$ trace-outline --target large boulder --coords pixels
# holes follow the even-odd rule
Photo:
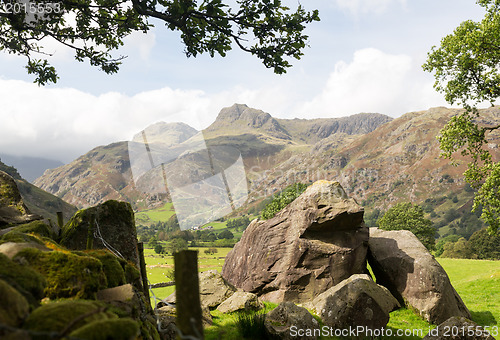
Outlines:
[[[0,296],[2,296],[2,299],[0,299],[0,324],[3,324],[15,327],[21,325],[24,320],[28,315],[29,311],[29,305],[27,301],[24,296],[6,282],[0,279]]]
[[[273,339],[297,339],[297,335],[303,340],[309,340],[316,339],[318,336],[313,334],[320,332],[320,326],[318,322],[305,307],[296,306],[293,302],[282,302],[273,310],[266,314],[265,321],[265,326],[267,331]]]
[[[494,340],[494,337],[489,333],[487,329],[470,320],[463,317],[451,317],[436,328],[430,331],[422,340],[488,340]]]
[[[0,170],[0,229],[12,225],[28,223],[35,220],[41,219],[41,217],[30,213],[23,201],[15,180],[11,176]]]
[[[71,250],[84,250],[90,247],[93,249],[108,249],[122,256],[127,260],[133,262],[139,269],[139,257],[137,247],[137,238],[134,215],[132,208],[129,203],[111,200],[94,207],[78,211],[68,222],[62,229],[61,244]]]
[[[389,313],[394,310],[400,307],[398,302],[385,287],[378,285],[366,274],[359,274],[352,276],[321,294],[305,306],[315,311],[321,318],[325,325],[329,326],[335,329],[342,329],[355,328],[359,326],[364,326],[370,329],[380,329],[386,326],[389,320]]]
[[[453,316],[470,318],[470,313],[458,294],[452,286],[445,271],[411,231],[386,231],[375,228],[370,228],[369,252],[368,259],[378,283],[387,287],[399,301],[418,311],[422,317],[434,324],[439,324]]]
[[[227,256],[221,273],[229,282],[245,291],[257,294],[264,300],[275,302],[292,301],[299,303],[311,300],[324,291],[352,275],[365,272],[368,235],[368,231],[363,222],[363,208],[353,199],[349,199],[338,182],[318,181],[309,187],[303,194],[272,218],[266,221],[254,220],[246,229],[241,239]]]
[[[233,295],[236,290],[233,286],[226,281],[217,270],[210,270],[208,271],[202,272],[199,274],[200,290],[200,301],[203,308],[215,308],[232,295]]]

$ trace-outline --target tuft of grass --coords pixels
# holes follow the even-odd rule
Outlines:
[[[265,314],[259,313],[246,313],[242,312],[237,314],[236,326],[241,336],[246,339],[266,339],[267,335],[265,327]]]

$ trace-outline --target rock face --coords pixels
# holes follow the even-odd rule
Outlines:
[[[41,218],[39,216],[31,214],[22,199],[16,183],[12,177],[3,171],[0,171],[0,229],[12,224],[22,224],[30,222]]]
[[[451,284],[446,272],[416,237],[410,231],[385,231],[370,227],[369,254],[368,259],[378,283],[387,287],[398,300],[419,311],[420,315],[430,322],[437,324],[441,323],[453,316],[471,318],[470,314],[467,308]]]
[[[264,221],[255,220],[248,226],[240,240],[226,258],[221,275],[232,284],[245,291],[257,294],[264,300],[275,302],[287,301],[300,302],[309,301],[324,291],[352,275],[365,272],[366,268],[365,263],[367,251],[368,231],[363,222],[363,209],[353,199],[349,199],[338,182],[318,181],[311,186],[299,197],[271,219]]]
[[[137,249],[137,237],[133,211],[129,203],[115,201],[111,200],[94,207],[78,211],[62,229],[61,244],[66,247],[73,250],[86,250],[89,234],[93,249],[104,249],[109,248],[114,252],[116,251],[126,259],[134,263],[139,269],[139,257]],[[105,241],[107,245],[102,242]]]
[[[386,326],[389,320],[389,313],[394,310],[400,307],[399,303],[390,293],[387,289],[373,282],[369,276],[365,274],[360,274],[352,276],[321,294],[306,306],[316,311],[321,318],[325,325],[338,329],[346,329],[350,327],[365,326],[371,329],[380,329]]]
[[[270,312],[266,314],[265,320],[265,324],[267,332],[270,333],[273,339],[297,339],[297,335],[294,335],[294,330],[319,330],[319,324],[317,321],[306,308],[297,306],[291,302],[283,302]],[[304,335],[299,338],[305,340],[316,339],[317,337],[313,335]],[[296,327],[293,329],[290,327]]]
[[[463,317],[451,317],[436,328],[430,331],[423,339],[424,340],[494,340],[494,337],[482,327],[476,323]]]

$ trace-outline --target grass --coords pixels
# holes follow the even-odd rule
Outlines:
[[[492,261],[437,258],[438,262],[444,267],[453,285],[472,314],[472,320],[483,326],[498,327],[500,323],[500,261]],[[415,335],[407,335],[396,338],[413,340],[420,339],[427,334],[430,329],[435,327],[422,319],[412,311],[407,309],[401,309],[391,313],[389,322],[386,328],[392,330],[394,335],[398,330],[409,333],[415,330]],[[238,329],[238,313],[224,314],[212,310],[213,326],[205,328],[205,339],[241,339]],[[173,268],[173,256],[162,257],[154,253],[152,249],[145,249],[148,277],[151,283],[169,281],[165,275],[169,269]],[[221,271],[223,262],[231,248],[218,248],[217,254],[209,255],[204,253],[205,248],[190,248],[199,250],[199,271],[214,269]],[[163,299],[174,291],[174,286],[165,288],[153,289],[157,299]],[[265,306],[264,314],[278,305],[264,302]],[[319,339],[337,339],[334,337],[319,337]],[[397,337],[381,337],[381,339],[393,339]],[[495,338],[500,339],[500,335]]]
[[[162,221],[168,221],[175,213],[172,203],[166,203],[165,205],[159,208],[157,208],[135,213],[136,222],[139,224],[148,225]]]

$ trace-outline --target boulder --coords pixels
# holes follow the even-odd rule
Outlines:
[[[221,274],[228,282],[245,291],[257,294],[261,299],[274,302],[291,301],[299,303],[309,301],[326,290],[352,275],[366,272],[366,259],[368,236],[368,231],[363,222],[363,208],[353,199],[349,199],[338,182],[318,181],[309,187],[303,194],[272,218],[266,221],[255,220],[247,227],[241,239],[227,255]]]
[[[0,244],[0,253],[2,253],[11,259],[18,253],[24,249],[29,248],[34,248],[38,249],[42,251],[50,251],[52,250],[48,248],[43,245],[40,244],[35,242],[24,242],[20,243],[12,242],[5,242],[7,243]]]
[[[217,307],[217,310],[223,313],[229,313],[237,311],[257,311],[265,307],[264,305],[258,298],[256,294],[241,291],[237,291],[228,298]]]
[[[282,302],[273,310],[266,314],[265,321],[266,329],[273,339],[297,339],[297,336],[292,336],[294,331],[303,330],[316,330],[320,331],[320,326],[318,322],[306,308],[297,306],[292,302]],[[301,339],[315,339],[318,337],[312,334],[310,335],[305,334],[299,338]]]
[[[11,176],[0,170],[0,229],[4,228],[10,225],[22,224],[41,219],[41,217],[30,213],[23,201],[15,180]]]
[[[29,310],[29,305],[27,301],[24,296],[6,282],[0,279],[0,296],[3,296],[0,300],[0,324],[4,324],[13,327],[17,327],[23,323],[24,319],[28,316]]]
[[[135,293],[132,284],[127,284],[125,285],[119,286],[98,291],[97,294],[97,299],[105,302],[118,301],[125,302],[133,300],[135,297]]]
[[[352,276],[321,294],[305,306],[315,311],[321,318],[325,325],[338,329],[347,329],[351,327],[364,326],[370,329],[380,329],[386,326],[389,320],[389,313],[394,310],[400,307],[398,302],[385,287],[378,285],[366,274],[360,274]]]
[[[422,340],[488,340],[494,340],[494,337],[490,335],[490,333],[485,330],[485,328],[470,320],[463,317],[451,317],[436,328],[430,331]]]
[[[106,249],[110,250],[135,264],[139,269],[139,257],[137,247],[137,238],[133,211],[129,203],[111,200],[94,207],[78,211],[68,222],[62,229],[61,240],[60,244],[72,250],[84,250],[88,248],[88,244],[92,249]]]
[[[138,339],[140,334],[141,334],[139,326],[137,322],[130,318],[121,318],[117,319],[97,320],[89,323],[75,330],[69,334],[69,338],[80,339]]]
[[[210,271],[201,272],[199,275],[200,289],[200,299],[202,308],[208,307],[209,308],[215,308],[232,295],[233,295],[236,290],[232,285],[228,284],[217,270],[208,270]]]
[[[391,292],[400,302],[416,310],[428,321],[435,324],[439,324],[453,316],[471,318],[470,313],[460,297],[451,284],[445,271],[413,233],[404,230],[398,231],[386,231],[375,228],[370,228],[369,252],[368,259],[378,283],[388,288]]]

